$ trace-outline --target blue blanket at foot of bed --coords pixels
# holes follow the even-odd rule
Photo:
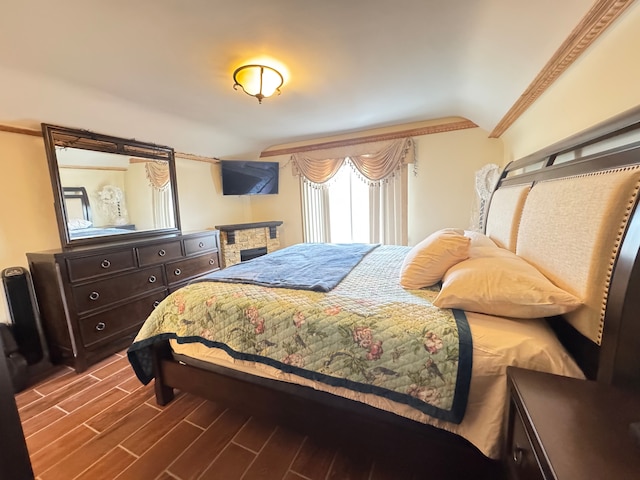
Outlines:
[[[331,290],[361,261],[363,257],[378,246],[378,244],[340,244],[304,243],[291,246],[210,274],[196,281],[220,281],[236,283],[247,283],[265,286],[326,292]]]

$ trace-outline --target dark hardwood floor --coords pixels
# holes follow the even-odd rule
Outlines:
[[[175,400],[165,407],[156,405],[152,385],[142,386],[135,377],[123,351],[78,375],[71,368],[59,366],[51,376],[16,396],[19,411],[34,472],[39,480],[104,479],[179,479],[280,479],[284,480],[349,479],[413,479],[432,478],[427,467],[401,460],[391,448],[388,455],[382,457],[361,451],[351,451],[250,417],[189,394],[179,394]]]

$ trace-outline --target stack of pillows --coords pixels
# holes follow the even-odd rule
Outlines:
[[[577,308],[582,303],[578,298],[556,286],[532,265],[511,251],[497,246],[492,240],[481,233],[456,229],[442,229],[430,235],[410,250],[403,263],[400,275],[400,284],[407,289],[418,289],[442,282],[441,289],[433,304],[441,308],[456,308],[479,313],[516,318],[538,318],[564,314]]]

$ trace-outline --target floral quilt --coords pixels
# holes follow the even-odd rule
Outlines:
[[[463,311],[437,308],[431,304],[438,292],[438,286],[417,290],[405,290],[399,284],[399,270],[409,247],[381,246],[367,255],[336,288],[326,293],[237,283],[211,282],[194,283],[171,294],[153,312],[143,326],[128,352],[129,359],[140,380],[146,384],[153,378],[150,347],[156,341],[172,338],[180,343],[199,342],[211,348],[221,348],[234,358],[266,364],[287,372],[328,384],[379,395],[411,406],[431,416],[456,423],[462,420],[466,406],[472,365],[472,337]]]

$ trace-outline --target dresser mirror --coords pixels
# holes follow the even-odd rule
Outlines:
[[[62,247],[68,249],[78,246],[101,244],[133,238],[146,238],[180,232],[174,153],[173,148],[47,124],[41,124],[54,192],[54,200]]]

